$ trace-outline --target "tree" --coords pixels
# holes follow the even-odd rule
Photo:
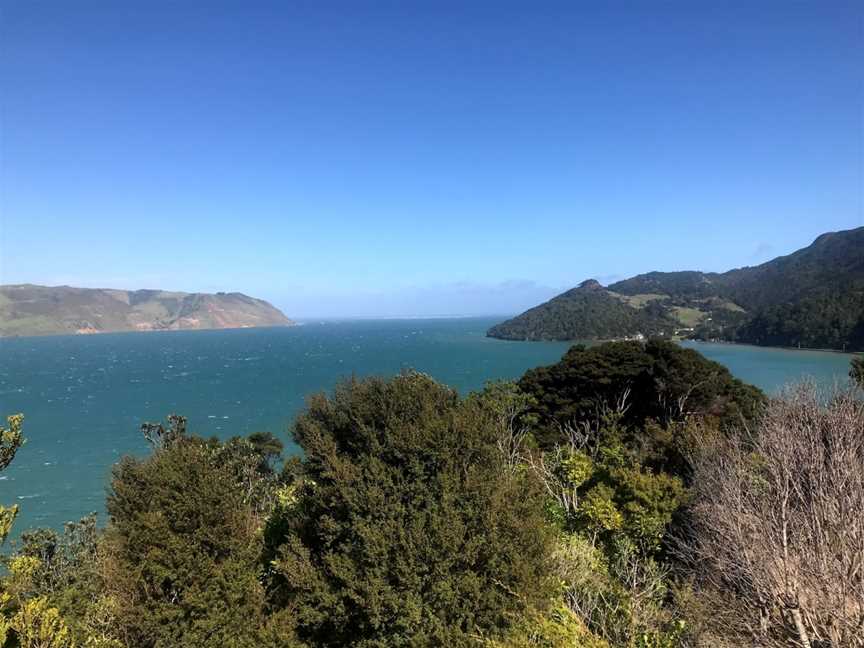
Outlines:
[[[0,427],[0,471],[4,470],[13,460],[17,451],[24,442],[21,430],[23,415],[19,414],[7,417],[8,428]],[[8,590],[8,586],[5,580],[0,584],[0,646],[4,645],[9,637],[14,633],[11,617],[15,613],[13,597]],[[18,511],[18,505],[8,506],[0,505],[0,544],[4,543],[10,532]]]
[[[616,410],[601,409],[599,428],[593,429],[587,423],[577,427],[565,426],[567,442],[545,451],[532,450],[525,453],[528,465],[543,483],[549,498],[547,508],[561,530],[555,555],[556,573],[564,588],[564,601],[571,612],[596,636],[615,646],[675,646],[682,629],[676,616],[666,605],[670,592],[670,570],[662,550],[667,531],[687,494],[680,477],[648,468],[641,463],[646,456],[640,446],[629,447],[622,442],[625,430],[621,426],[628,406],[623,399]]]
[[[11,563],[30,565],[25,578],[10,579],[9,583],[19,600],[41,599],[53,606],[69,626],[72,636],[86,636],[85,621],[93,601],[99,598],[101,585],[99,575],[98,552],[99,532],[96,525],[96,515],[92,514],[76,522],[67,522],[61,535],[50,529],[27,530],[21,534],[19,550],[12,559]],[[33,610],[37,611],[45,607],[36,606]]]
[[[71,632],[57,609],[50,606],[46,598],[42,597],[37,597],[24,602],[11,621],[10,627],[14,630],[18,644],[22,648],[75,648],[75,642]]]
[[[23,414],[18,414],[7,417],[8,428],[0,427],[0,471],[4,470],[13,460],[18,450],[24,442],[21,429],[23,421]],[[0,505],[0,545],[7,538],[18,512],[18,505],[8,506]]]
[[[389,380],[374,378],[342,382],[331,396],[315,395],[296,421],[294,434],[305,454],[294,485],[266,531],[272,564],[270,591],[274,605],[292,608],[298,617],[300,635],[314,645],[378,647],[431,645],[454,646],[476,645],[477,637],[501,635],[529,608],[541,612],[548,606],[551,584],[549,568],[551,534],[544,520],[540,487],[526,471],[511,471],[498,445],[500,413],[476,398],[461,401],[456,393],[421,374],[408,372]]]
[[[176,416],[167,429],[150,426],[145,427],[157,441],[153,455],[143,460],[125,456],[114,469],[107,505],[110,519],[106,532],[104,568],[106,593],[115,604],[116,625],[123,629],[125,643],[139,647],[237,647],[266,645],[264,593],[258,578],[261,546],[258,525],[251,503],[236,483],[237,474],[218,447],[201,439],[185,435],[185,420]],[[279,645],[291,645],[290,633],[282,636]]]
[[[864,388],[864,357],[854,357],[851,362],[850,377],[862,388]]]
[[[722,607],[716,615],[727,620],[739,618],[738,628],[731,624],[719,630],[725,633],[737,630],[741,644],[746,639],[759,646],[864,646],[864,501],[864,404],[851,392],[840,392],[826,402],[812,385],[801,385],[771,402],[752,439],[733,436],[717,439],[695,459],[695,500],[691,513],[693,526],[684,550],[709,590],[733,594],[734,613],[724,614]]]
[[[556,365],[529,370],[519,382],[520,389],[537,400],[535,413],[541,418],[535,434],[540,445],[547,448],[565,440],[562,430],[568,425],[594,421],[605,408],[616,409],[623,399],[628,404],[621,424],[639,431],[649,419],[665,423],[692,417],[712,417],[726,428],[754,421],[765,398],[759,390],[732,377],[726,367],[705,358],[695,351],[662,340],[652,340],[647,342],[612,342],[588,348],[576,344]]]
[[[208,440],[215,464],[230,473],[233,481],[244,502],[250,506],[258,525],[262,525],[274,507],[281,477],[277,472],[276,468],[281,459],[283,444],[269,432],[256,432],[247,437],[236,436],[223,443],[215,438]]]
[[[74,648],[75,643],[70,630],[56,607],[51,606],[46,598],[39,596],[28,598],[27,595],[34,585],[34,576],[44,565],[36,556],[18,555],[5,562],[7,569],[0,582],[0,647],[9,641],[22,648]],[[8,416],[8,428],[0,428],[0,471],[9,466],[24,441],[22,433],[23,414]],[[0,542],[4,542],[10,531],[18,510],[18,506],[6,507],[0,506]]]

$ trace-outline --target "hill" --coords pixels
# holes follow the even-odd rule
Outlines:
[[[0,286],[0,336],[18,336],[64,334],[84,334],[110,332],[192,329],[218,329],[293,325],[292,321],[269,303],[240,293],[219,293],[213,294],[172,292],[158,290],[123,290],[78,288],[66,286],[50,287],[25,284]]]
[[[649,335],[671,334],[676,324],[674,320],[648,303],[642,308],[635,308],[620,296],[605,289],[596,281],[588,280],[578,286],[508,321],[493,327],[486,333],[491,337],[518,340],[560,340],[620,338],[638,334]]]
[[[596,284],[589,300],[576,288],[489,330],[490,337],[528,340],[601,339],[654,334],[734,341],[754,344],[854,350],[864,350],[864,227],[821,235],[808,247],[757,266],[735,269],[724,273],[684,272],[651,272],[609,285],[606,289]],[[610,305],[616,300],[620,306],[597,310],[601,301]]]

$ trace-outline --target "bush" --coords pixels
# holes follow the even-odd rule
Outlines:
[[[710,591],[735,593],[732,609],[741,620],[738,624],[718,630],[738,640],[736,645],[783,646],[864,646],[864,578],[864,514],[864,404],[854,391],[837,393],[827,400],[810,384],[790,390],[770,404],[753,439],[728,438],[708,446],[696,461],[696,498],[691,515],[695,524],[686,547],[693,565]],[[718,615],[729,618],[728,608],[720,607]]]
[[[18,414],[7,417],[8,428],[0,427],[0,471],[4,470],[13,460],[17,451],[24,442],[21,430],[24,415]],[[6,506],[0,505],[0,545],[4,542],[9,534],[18,511],[18,505]]]
[[[295,437],[306,453],[293,490],[287,493],[267,532],[272,559],[271,595],[275,604],[293,609],[297,613],[301,636],[314,645],[375,647],[436,645],[457,647],[476,644],[478,637],[500,635],[527,609],[545,610],[551,591],[549,564],[552,537],[544,518],[540,487],[527,471],[509,471],[505,454],[497,447],[501,418],[478,398],[461,401],[455,392],[418,373],[405,373],[393,379],[350,380],[339,385],[332,396],[314,396],[296,422]]]
[[[622,409],[625,415],[621,423],[626,427],[641,430],[648,419],[667,423],[693,416],[714,418],[723,427],[733,427],[754,421],[765,399],[759,390],[732,377],[726,367],[705,358],[695,351],[664,341],[652,340],[648,342],[612,342],[589,348],[579,345],[573,346],[557,364],[527,371],[519,383],[520,389],[537,401],[534,413],[541,418],[535,434],[541,446],[548,448],[564,440],[561,429],[568,424],[595,421],[604,408]]]
[[[118,627],[122,629],[126,643],[137,647],[250,647],[263,645],[264,593],[258,579],[261,543],[251,504],[236,483],[236,474],[213,445],[181,434],[158,446],[153,455],[143,460],[125,457],[114,469],[107,506],[110,518],[105,541],[105,589]]]
[[[864,388],[864,357],[856,357],[852,359],[849,375],[863,390]]]

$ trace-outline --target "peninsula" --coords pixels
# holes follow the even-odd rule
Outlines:
[[[295,323],[269,303],[237,292],[215,294],[175,292],[159,290],[126,290],[79,288],[67,286],[50,287],[28,284],[0,286],[0,337],[69,334],[92,334],[109,332],[196,329],[220,329],[283,326],[290,326]]]
[[[487,336],[513,340],[572,340],[613,339],[657,336],[717,340],[762,345],[864,351],[864,226],[854,229],[822,234],[808,247],[756,266],[736,269],[723,273],[707,273],[698,271],[650,272],[603,287],[593,279],[490,329]]]

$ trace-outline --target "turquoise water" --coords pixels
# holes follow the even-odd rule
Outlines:
[[[148,451],[139,431],[140,422],[160,420],[173,411],[188,416],[190,429],[202,435],[229,436],[267,429],[281,436],[289,452],[296,450],[288,432],[291,420],[309,393],[329,389],[341,376],[395,373],[405,367],[414,367],[465,392],[480,388],[486,380],[518,377],[528,368],[557,361],[569,344],[508,342],[485,338],[484,331],[498,319],[460,319],[364,321],[313,323],[294,328],[125,334],[9,339],[0,340],[0,413],[24,412],[27,442],[9,468],[0,477],[0,503],[21,505],[16,532],[35,526],[61,527],[63,522],[93,511],[102,512],[110,467],[122,454]],[[737,376],[770,390],[806,374],[827,382],[846,375],[850,357],[838,354],[687,343],[708,356],[726,364]]]
[[[696,350],[710,359],[725,365],[737,377],[761,388],[768,393],[775,393],[786,384],[807,378],[829,387],[837,382],[846,383],[848,376],[852,355],[832,352],[769,348],[717,343],[708,343],[685,341],[682,345]]]

